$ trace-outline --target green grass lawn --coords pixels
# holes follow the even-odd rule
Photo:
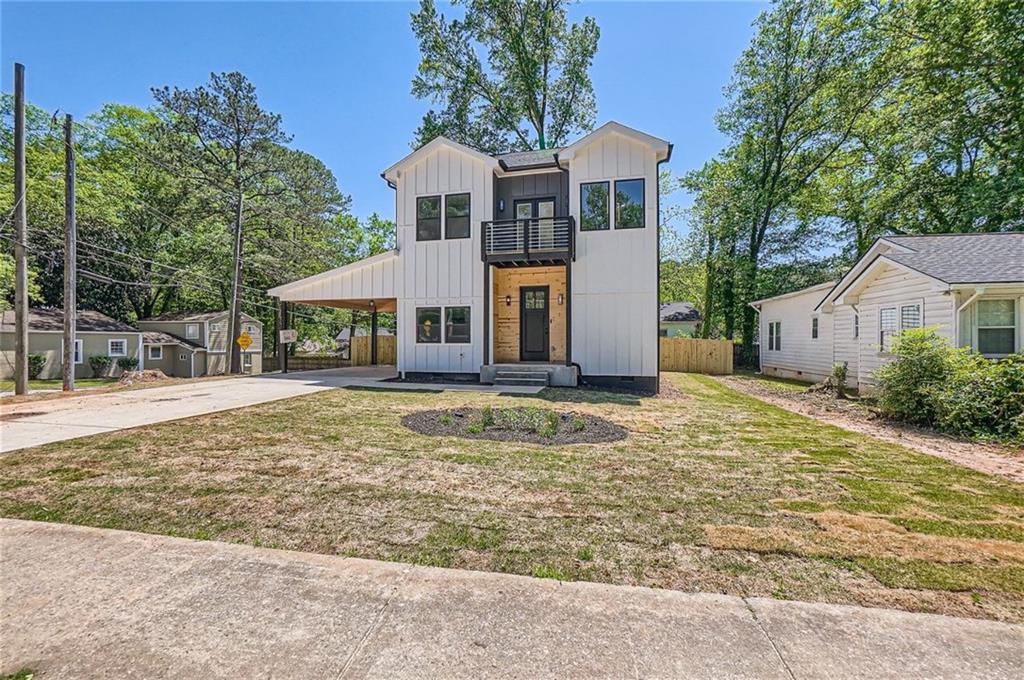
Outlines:
[[[335,390],[251,408],[14,452],[0,458],[0,515],[414,563],[697,591],[895,607],[1024,622],[1024,487],[781,410],[701,376],[665,374],[661,398],[643,398],[583,390],[548,390],[533,399],[460,392],[439,394],[362,390]],[[553,446],[418,435],[399,425],[402,416],[419,410],[489,405],[542,407],[604,416],[630,430],[626,441]]]
[[[75,387],[79,389],[84,388],[109,386],[117,383],[117,379],[107,378],[77,378],[75,381]],[[63,379],[29,380],[29,390],[60,390],[63,386]],[[0,380],[0,392],[13,392],[15,387],[14,380]]]

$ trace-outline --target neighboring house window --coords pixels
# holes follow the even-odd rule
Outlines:
[[[150,345],[148,353],[148,358],[151,360],[162,360],[162,345]]]
[[[425,307],[416,309],[416,343],[441,343],[441,307]]]
[[[186,339],[197,339],[199,336],[199,324],[186,324],[185,329],[185,335]]]
[[[879,314],[879,345],[883,351],[888,351],[891,344],[891,339],[898,331],[898,325],[897,310],[894,308],[881,308]]]
[[[854,323],[853,338],[859,338],[859,314],[854,314]]]
[[[991,299],[989,300],[979,300],[977,304],[977,315],[978,353],[989,356],[999,356],[1013,353],[1016,348],[1015,336],[1016,332],[1016,320],[1015,299]]]
[[[108,355],[112,357],[122,357],[127,356],[127,341],[123,339],[110,339],[108,342]]]
[[[252,354],[247,352],[242,354],[242,367],[245,369],[251,369],[252,365]]]
[[[246,333],[252,335],[256,333],[256,326],[253,324],[246,324],[244,327]]]
[[[470,193],[445,195],[445,239],[451,239],[466,238],[470,237]]]
[[[427,197],[418,197],[416,204],[416,237],[418,241],[439,240],[441,236],[441,196],[429,196]]]
[[[217,333],[223,331],[223,322],[215,322],[210,324],[210,329],[211,333]]]
[[[470,307],[467,306],[445,307],[445,342],[450,343],[470,343]]]
[[[812,339],[817,339],[819,336],[819,317],[812,317],[812,322],[811,335]]]
[[[74,346],[73,363],[77,365],[84,363],[84,356],[83,339],[77,339]],[[61,345],[61,356],[63,359],[63,349],[64,345],[62,340]]]
[[[188,355],[184,353],[180,353],[179,355],[179,359],[180,361],[184,361],[188,360]]]
[[[769,322],[769,336],[768,349],[771,351],[781,351],[781,322]]]
[[[580,210],[581,217],[580,226],[581,231],[604,230],[609,229],[609,182],[581,183],[580,188],[581,197]]]
[[[920,304],[910,304],[900,306],[900,331],[915,328],[920,328],[922,324],[921,321],[921,308]]]
[[[616,180],[615,185],[615,229],[641,228],[645,226],[645,214],[644,179],[632,179],[630,180]]]

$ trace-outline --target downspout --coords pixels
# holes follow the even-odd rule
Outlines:
[[[660,290],[661,277],[660,272],[660,235],[661,223],[660,200],[660,166],[670,160],[672,153],[673,145],[669,143],[667,153],[665,158],[656,162],[656,175],[655,179],[656,195],[656,260],[655,267],[657,279],[656,286],[655,330],[657,340],[655,356],[656,362],[655,393],[660,392],[660,335],[657,335],[660,327],[660,311],[661,307]]]

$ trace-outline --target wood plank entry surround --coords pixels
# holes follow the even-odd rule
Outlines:
[[[492,305],[494,312],[494,362],[499,363],[515,363],[520,361],[520,287],[549,286],[549,326],[550,362],[565,362],[567,300],[565,300],[566,278],[564,266],[546,266],[541,267],[523,267],[497,268],[493,270],[493,282],[494,297]],[[511,304],[506,304],[506,295],[510,298]],[[562,295],[562,305],[557,301]]]

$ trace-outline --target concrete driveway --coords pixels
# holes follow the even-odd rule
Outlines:
[[[29,667],[45,678],[139,677],[468,678],[611,678],[634,677],[695,678],[1024,678],[1024,628],[1015,625],[887,610],[677,592],[424,567],[18,520],[0,520],[0,675]]]
[[[235,409],[335,388],[354,387],[370,387],[381,389],[477,390],[510,393],[532,394],[541,391],[538,387],[496,386],[469,384],[419,384],[383,381],[396,376],[393,366],[344,368],[198,381],[159,387],[103,393],[85,393],[80,396],[26,402],[0,406],[0,453],[38,445],[216,412]]]

